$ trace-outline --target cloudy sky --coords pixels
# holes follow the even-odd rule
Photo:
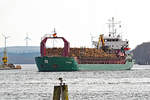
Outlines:
[[[108,32],[107,24],[106,24],[111,17],[115,17],[116,20],[121,21],[122,27],[121,34],[122,32],[123,39],[128,39],[130,43],[129,43],[131,48],[135,48],[139,44],[143,42],[150,42],[150,30],[149,26],[150,22],[150,0],[0,0],[0,47],[4,47],[4,37],[1,35],[3,34],[11,37],[7,39],[7,46],[25,46],[26,43],[24,39],[25,39],[27,32],[31,39],[29,42],[29,46],[39,46],[41,38],[44,34],[50,34],[55,26],[58,36],[64,36],[70,43],[72,47],[80,47],[82,46],[91,47],[91,36],[99,36],[99,34],[107,34]]]

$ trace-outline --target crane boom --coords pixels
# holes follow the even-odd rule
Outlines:
[[[98,44],[97,43],[97,47],[98,49],[100,45],[100,41],[102,44],[102,48],[105,47],[105,43],[103,38],[103,34],[102,33],[99,37]]]
[[[102,43],[102,47],[106,46],[105,45],[104,38],[103,39],[103,34],[101,34],[100,37]]]

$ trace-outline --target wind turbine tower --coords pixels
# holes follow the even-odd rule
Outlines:
[[[28,47],[28,41],[31,40],[28,35],[28,34],[27,32],[25,39],[24,39],[26,42],[26,47]]]

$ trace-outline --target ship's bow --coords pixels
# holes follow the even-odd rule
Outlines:
[[[77,71],[78,69],[77,64],[74,59],[75,58],[67,57],[49,57],[45,56],[43,57],[35,57],[35,59],[38,69],[40,72],[49,71]]]

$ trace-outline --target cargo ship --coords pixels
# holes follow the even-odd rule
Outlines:
[[[114,28],[112,32],[109,32],[109,38],[106,38],[102,35],[100,35],[98,41],[93,41],[94,48],[70,48],[70,43],[63,37],[58,37],[56,32],[54,30],[54,33],[52,34],[45,35],[42,39],[40,45],[40,50],[41,56],[37,57],[35,57],[35,59],[38,69],[38,71],[43,72],[63,71],[87,71],[106,70],[130,70],[132,67],[134,63],[134,61],[128,52],[130,48],[128,48],[128,41],[123,41],[118,35],[116,38]],[[63,40],[64,44],[64,47],[62,48],[46,48],[46,43],[48,39],[59,39]],[[115,23],[111,23],[113,28]],[[114,18],[112,18],[112,21],[114,21]],[[112,37],[110,36],[111,34],[112,36]],[[110,43],[105,43],[108,42]]]

